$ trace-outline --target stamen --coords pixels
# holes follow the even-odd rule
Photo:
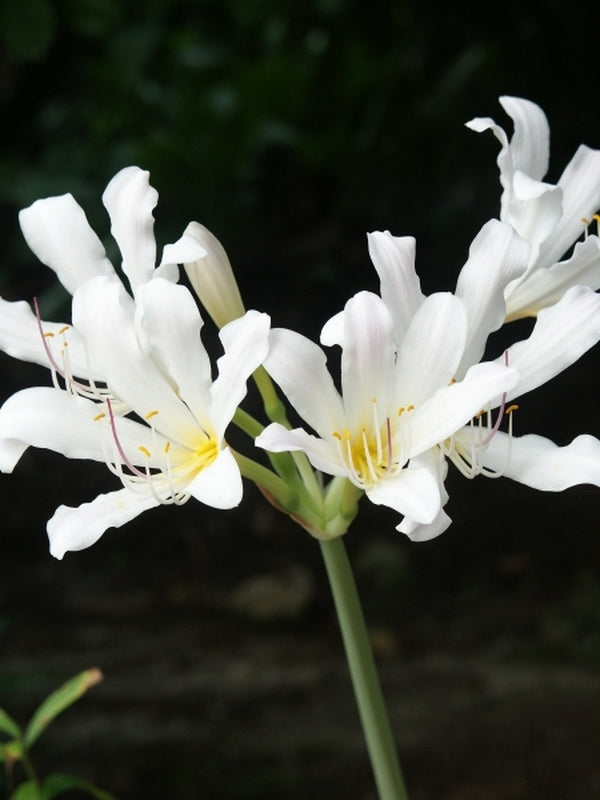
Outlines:
[[[65,390],[88,399],[97,400],[103,400],[110,395],[109,390],[98,388],[91,377],[87,385],[75,380],[72,373],[68,356],[68,342],[64,339],[61,354],[64,364],[60,366],[54,357],[46,341],[55,337],[54,332],[43,330],[41,316],[37,297],[33,297],[33,304],[37,325],[45,352],[50,366],[54,388],[62,389],[58,377],[63,378],[65,385]],[[64,335],[70,329],[70,325],[63,325],[57,333]]]

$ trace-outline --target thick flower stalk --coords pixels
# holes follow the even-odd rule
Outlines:
[[[89,280],[75,291],[73,303],[73,331],[106,382],[100,387],[65,375],[66,389],[39,387],[26,389],[10,397],[0,410],[0,469],[10,473],[28,446],[45,447],[70,457],[103,461],[118,478],[123,487],[75,508],[60,506],[48,524],[51,553],[61,559],[66,551],[84,549],[98,540],[108,527],[119,527],[147,509],[163,504],[181,504],[191,497],[219,509],[236,506],[243,496],[240,469],[223,435],[246,391],[246,380],[266,356],[269,316],[251,311],[219,332],[226,353],[218,360],[218,377],[212,381],[210,360],[200,340],[202,321],[189,290],[159,277],[138,286],[135,303],[115,277],[103,275]],[[113,408],[117,402],[131,413],[118,415]],[[63,333],[69,348],[70,329]]]
[[[502,145],[497,160],[502,188],[500,219],[512,225],[518,234],[532,245],[527,271],[505,287],[507,320],[536,315],[540,309],[556,303],[568,288],[577,285],[585,285],[595,289],[600,288],[600,241],[596,235],[585,236],[584,241],[576,241],[584,235],[600,206],[600,152],[581,144],[555,185],[543,181],[549,162],[549,126],[543,110],[533,102],[521,98],[504,96],[499,99],[503,108],[514,122],[514,133],[510,141],[504,130],[490,118],[474,118],[466,126],[477,132],[491,130]]]

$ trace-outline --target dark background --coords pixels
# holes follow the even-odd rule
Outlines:
[[[473,236],[499,206],[496,139],[463,128],[473,116],[491,116],[511,129],[496,100],[501,93],[528,97],[544,107],[553,130],[549,179],[555,182],[580,141],[598,148],[597,10],[551,2],[486,6],[397,3],[154,0],[143,5],[113,0],[5,0],[0,6],[0,230],[3,246],[0,292],[10,301],[40,295],[45,317],[68,318],[68,306],[51,273],[36,261],[21,238],[16,212],[39,197],[71,191],[114,256],[100,194],[114,173],[130,163],[148,169],[160,196],[155,222],[159,247],[177,238],[190,219],[201,221],[218,235],[231,256],[247,306],[269,311],[274,321],[316,337],[323,322],[360,288],[378,288],[366,251],[365,231],[379,229],[417,236],[417,265],[425,291],[452,289]],[[375,797],[317,543],[248,487],[239,510],[216,513],[191,501],[183,509],[159,509],[106,536],[93,548],[56,562],[48,554],[44,524],[59,503],[78,504],[115,485],[105,469],[33,450],[0,485],[3,524],[0,539],[0,705],[23,722],[43,696],[73,673],[96,664],[106,672],[106,681],[55,723],[33,752],[42,771],[75,771],[124,798],[170,798]],[[579,486],[560,495],[544,495],[506,481],[466,480],[450,472],[452,528],[432,543],[414,545],[394,530],[395,515],[364,505],[346,538],[358,579],[413,800],[587,800],[600,795],[597,741],[600,730],[600,595],[597,488]],[[575,368],[521,401],[516,433],[539,432],[565,444],[578,432],[600,433],[596,412],[598,355],[594,350]],[[47,372],[1,356],[2,395],[48,379]]]

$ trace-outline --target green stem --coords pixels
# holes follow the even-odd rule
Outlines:
[[[271,422],[277,422],[290,430],[291,426],[287,418],[284,405],[276,391],[274,384],[270,376],[262,365],[253,374],[253,378],[262,398],[266,415]],[[321,496],[322,492],[314,471],[304,453],[298,451],[290,453],[305,486],[314,499],[318,500]]]
[[[361,721],[380,800],[408,800],[408,795],[404,784],[388,714],[385,705],[362,610],[350,564],[342,538],[338,537],[329,541],[319,540],[333,595]]]

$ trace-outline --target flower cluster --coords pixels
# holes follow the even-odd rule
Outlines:
[[[28,446],[46,447],[70,457],[103,461],[121,486],[76,508],[60,506],[47,525],[52,555],[91,546],[105,532],[160,504],[181,504],[191,497],[219,509],[231,508],[242,500],[242,475],[256,483],[266,497],[318,538],[330,539],[346,532],[362,495],[403,515],[397,529],[418,541],[438,536],[449,526],[445,480],[450,462],[466,477],[503,475],[540,490],[557,491],[582,482],[600,485],[600,441],[584,434],[562,448],[540,435],[513,435],[514,401],[571,365],[600,338],[600,240],[588,230],[600,205],[600,152],[581,145],[555,185],[543,181],[549,158],[549,127],[543,111],[531,101],[504,96],[499,100],[515,125],[512,139],[490,118],[477,118],[466,124],[476,132],[491,130],[501,144],[498,162],[502,190],[499,219],[489,220],[475,236],[453,291],[423,295],[415,266],[416,240],[379,231],[368,234],[368,251],[380,281],[380,293],[358,291],[322,328],[321,345],[341,348],[341,380],[330,374],[324,349],[297,332],[271,328],[267,314],[245,308],[229,260],[219,241],[199,223],[190,222],[179,241],[166,246],[157,266],[152,213],[158,198],[147,173],[134,166],[120,171],[110,182],[102,196],[123,261],[117,272],[72,195],[42,199],[20,213],[20,224],[28,245],[72,295],[71,322],[63,324],[42,320],[36,303],[0,301],[0,348],[12,356],[47,366],[52,385],[26,389],[8,398],[0,410],[0,470],[10,473]],[[192,288],[218,329],[224,353],[217,361],[217,378],[200,337],[203,322],[192,292],[177,282],[182,264]],[[530,335],[487,357],[490,335],[524,315],[536,318]],[[231,422],[247,433],[270,461],[233,451],[225,436]],[[269,423],[265,426],[240,408],[251,375],[261,393]],[[273,381],[307,427],[292,429]]]

